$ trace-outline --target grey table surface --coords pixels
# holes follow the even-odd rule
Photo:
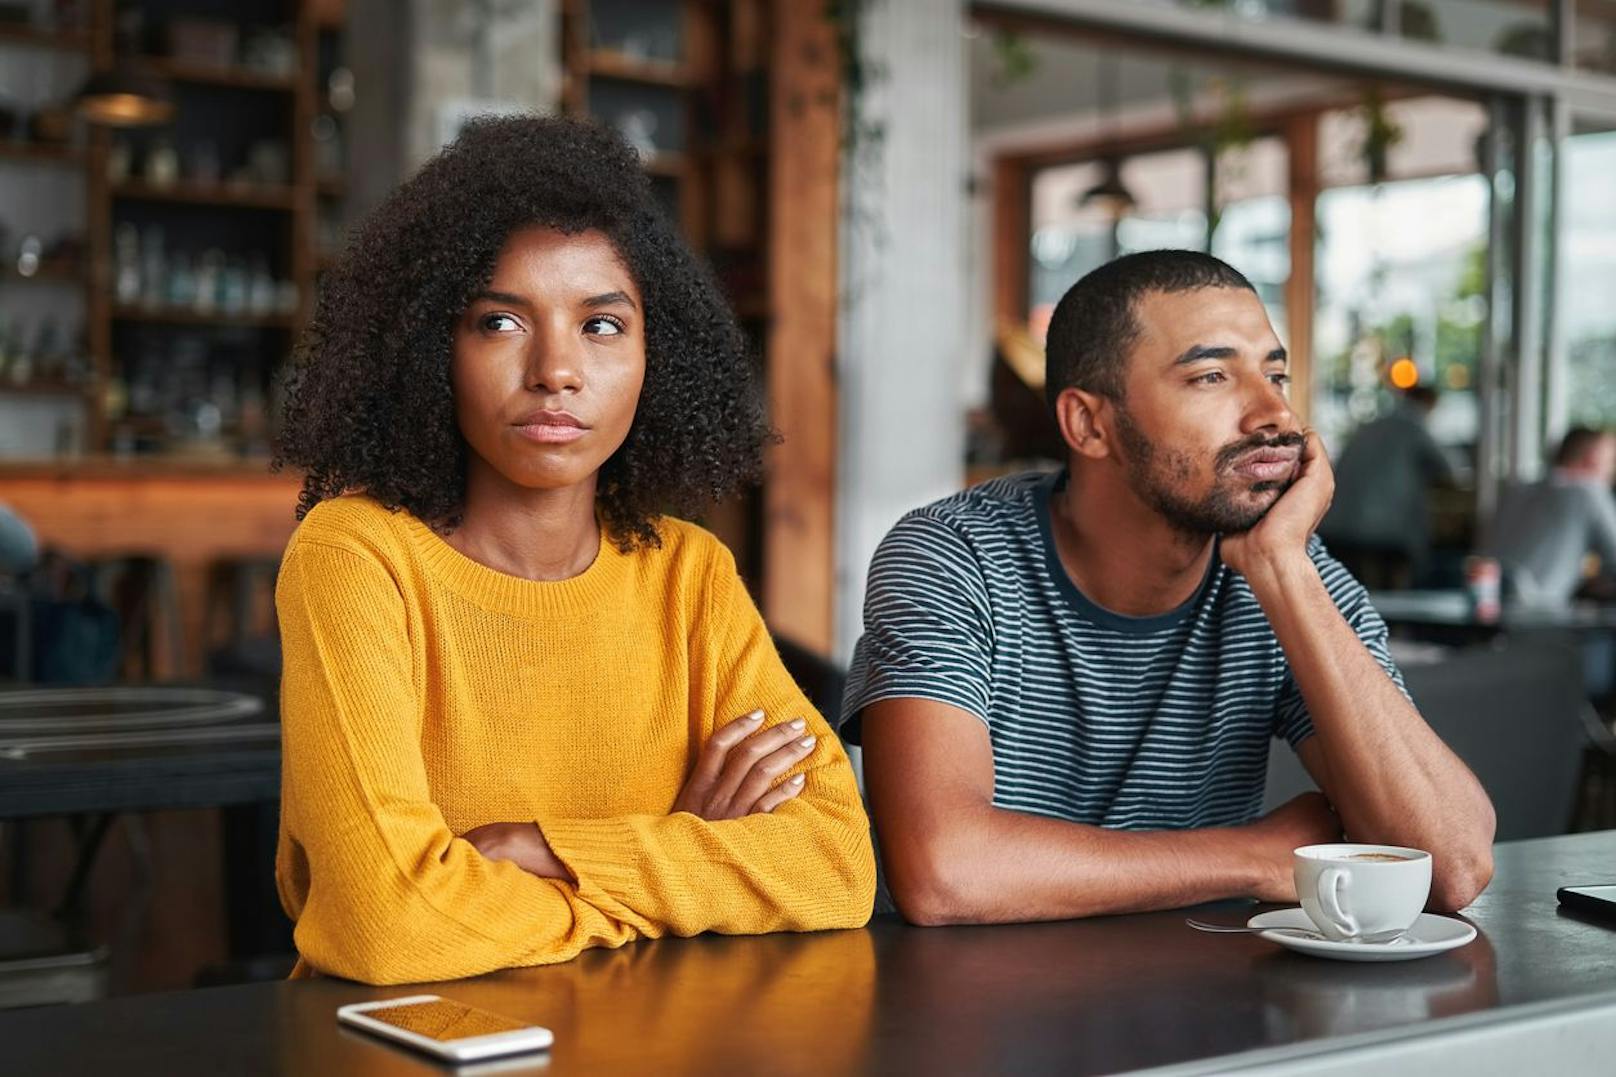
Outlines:
[[[1461,590],[1408,590],[1404,591],[1375,591],[1370,594],[1370,603],[1388,624],[1399,624],[1470,628],[1491,631],[1551,631],[1574,632],[1616,630],[1616,605],[1579,602],[1561,606],[1531,606],[1508,604],[1502,606],[1498,617],[1490,620],[1478,619],[1472,610],[1468,594]]]
[[[433,992],[552,1028],[556,1042],[549,1056],[521,1061],[509,1073],[1101,1073],[1219,1058],[1250,1050],[1410,1027],[1456,1015],[1503,1014],[1532,1003],[1605,994],[1616,987],[1616,927],[1559,910],[1554,893],[1562,885],[1616,880],[1616,830],[1499,845],[1495,881],[1465,915],[1481,929],[1476,942],[1446,954],[1400,964],[1348,964],[1292,954],[1256,936],[1197,934],[1174,912],[1033,925],[919,929],[883,917],[864,930],[807,935],[662,940],[585,954],[568,964],[510,971],[429,988]],[[9,1075],[40,1074],[425,1074],[446,1072],[430,1062],[338,1026],[333,1011],[346,1002],[418,993],[419,988],[374,988],[328,978],[138,997],[0,1014],[0,1069]],[[1252,906],[1222,905],[1198,909],[1202,917],[1242,923]]]

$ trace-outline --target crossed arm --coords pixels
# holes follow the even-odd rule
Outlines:
[[[285,771],[277,875],[300,955],[315,969],[371,983],[398,983],[459,978],[503,968],[566,961],[585,948],[620,945],[633,939],[703,932],[749,933],[859,926],[869,915],[875,877],[867,824],[848,763],[830,730],[781,669],[761,620],[737,580],[723,580],[732,615],[714,628],[716,655],[762,676],[732,679],[712,702],[727,710],[735,697],[756,696],[770,716],[731,724],[707,736],[697,766],[674,803],[631,815],[510,820],[457,835],[434,800],[420,746],[424,717],[412,688],[411,634],[402,599],[388,574],[357,552],[299,542],[284,561],[277,595],[286,657],[282,697]],[[364,592],[337,594],[324,582],[338,573]]]

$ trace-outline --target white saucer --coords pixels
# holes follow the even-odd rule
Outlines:
[[[1472,941],[1478,932],[1472,925],[1453,918],[1423,912],[1404,935],[1388,943],[1337,942],[1324,938],[1303,910],[1298,907],[1259,914],[1248,921],[1247,926],[1258,929],[1288,929],[1284,930],[1263,930],[1260,937],[1296,951],[1316,956],[1350,961],[1377,962],[1412,960],[1460,947]]]

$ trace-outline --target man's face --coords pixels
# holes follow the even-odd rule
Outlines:
[[[1116,433],[1131,486],[1142,499],[1176,527],[1192,534],[1239,533],[1255,525],[1294,480],[1304,438],[1299,423],[1289,407],[1286,355],[1256,294],[1243,289],[1211,288],[1175,293],[1149,292],[1136,303],[1135,315],[1142,330],[1125,365],[1123,398],[1116,406]]]
[[[1592,471],[1602,485],[1609,486],[1616,482],[1616,435],[1606,434],[1598,439],[1591,455]]]

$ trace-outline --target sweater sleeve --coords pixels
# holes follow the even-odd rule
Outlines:
[[[567,884],[534,877],[508,862],[490,861],[452,832],[431,796],[420,744],[423,698],[402,594],[392,576],[375,556],[318,542],[294,540],[278,576],[277,605],[284,651],[282,691],[283,757],[282,831],[276,872],[300,956],[316,970],[375,984],[453,979],[502,968],[565,961],[589,946],[616,946],[656,929],[651,923],[631,924],[590,904]]]
[[[804,696],[784,666],[761,617],[736,572],[732,556],[720,546],[707,587],[707,618],[698,622],[691,649],[702,669],[694,672],[691,705],[705,734],[756,708],[764,708],[766,726],[802,717],[819,740],[809,757],[789,773],[805,772],[804,791],[769,814],[753,814],[737,820],[708,821],[688,812],[598,819],[545,819],[538,822],[553,851],[577,877],[579,895],[611,915],[629,922],[653,924],[671,934],[690,935],[705,931],[735,934],[859,927],[868,921],[873,905],[875,870],[868,823],[849,760],[835,733]]]

